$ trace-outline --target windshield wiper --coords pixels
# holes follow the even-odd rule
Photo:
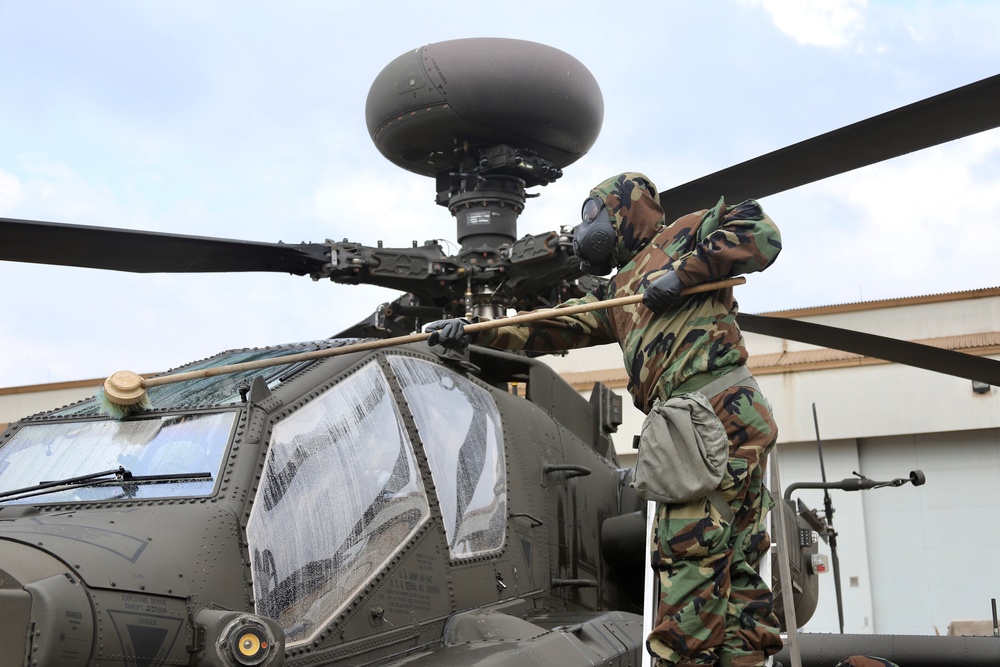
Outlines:
[[[130,495],[129,491],[136,488],[140,484],[169,482],[174,481],[179,482],[212,480],[212,473],[208,472],[186,473],[178,473],[136,476],[123,467],[115,469],[92,473],[81,476],[52,481],[43,481],[36,485],[7,491],[0,493],[0,499],[15,496],[19,499],[38,495],[42,495],[80,486],[100,485],[110,483],[122,485],[126,496]]]
[[[7,491],[0,493],[0,498],[4,498],[32,492],[42,491],[56,487],[69,487],[85,485],[94,481],[103,478],[114,476],[115,480],[131,480],[133,476],[131,472],[120,465],[118,468],[89,474],[81,476],[51,481],[43,481],[35,485]]]
[[[113,496],[108,500],[116,500],[124,498],[134,498],[137,494],[139,485],[149,483],[195,482],[196,481],[212,481],[212,473],[208,472],[198,472],[196,473],[169,473],[150,475],[131,476],[121,482],[122,489],[124,493],[119,495]]]

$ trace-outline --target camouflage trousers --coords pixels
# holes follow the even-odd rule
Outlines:
[[[782,646],[768,583],[759,576],[756,566],[767,553],[771,542],[766,531],[765,517],[773,502],[764,482],[766,456],[776,440],[777,430],[768,403],[756,389],[737,385],[710,399],[713,407],[725,427],[730,443],[728,466],[718,490],[733,512],[732,522],[725,520],[707,498],[684,504],[657,504],[653,528],[651,563],[658,581],[659,595],[653,630],[647,639],[647,647],[658,667],[718,664],[722,667],[754,667],[764,664],[765,657],[778,652]]]

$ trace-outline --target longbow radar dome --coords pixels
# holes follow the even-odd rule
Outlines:
[[[527,41],[497,38],[474,38],[433,43],[405,53],[386,66],[373,82],[366,103],[367,128],[378,150],[394,164],[413,172],[432,177],[451,167],[456,152],[505,145],[534,153],[561,169],[585,155],[597,139],[603,120],[604,108],[602,94],[594,76],[579,61],[558,49]]]

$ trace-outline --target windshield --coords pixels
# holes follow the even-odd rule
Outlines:
[[[112,483],[96,480],[91,484],[45,490],[38,495],[1,499],[1,503],[55,503],[99,501],[104,500],[203,496],[211,494],[238,412],[226,412],[125,421],[70,422],[24,425],[0,451],[0,493],[32,486],[42,482],[74,478],[122,466],[134,476],[210,473],[210,479],[184,480],[166,480],[155,483]]]

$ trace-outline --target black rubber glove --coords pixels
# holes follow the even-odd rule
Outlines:
[[[674,271],[669,271],[650,283],[643,294],[643,304],[652,311],[658,314],[681,303],[684,299],[680,292],[686,287]]]
[[[464,328],[470,321],[464,318],[455,318],[431,322],[423,327],[423,331],[430,334],[427,343],[431,345],[441,345],[447,349],[464,350],[471,342],[472,334],[466,334]]]

